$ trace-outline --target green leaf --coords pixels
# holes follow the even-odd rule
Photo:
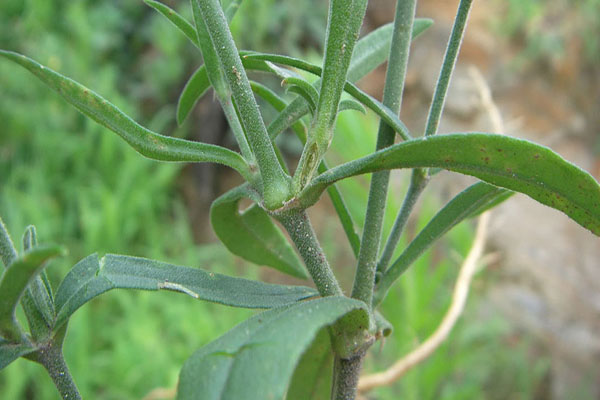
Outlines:
[[[348,69],[347,80],[352,83],[356,82],[381,64],[388,58],[391,41],[391,37],[393,29],[393,24],[388,24],[371,32],[359,40],[356,44],[350,64]],[[272,139],[289,127],[291,123],[296,121],[309,112],[308,105],[303,99],[297,99],[292,102],[286,108],[268,127],[269,134]],[[413,29],[413,39],[428,28],[432,24],[432,20],[416,18],[414,22]],[[320,76],[321,74],[321,67],[312,64],[303,62],[303,68],[297,67]],[[256,69],[260,64],[254,65],[250,65],[248,60],[244,59],[244,65],[249,69]],[[273,61],[288,65],[280,60],[290,59],[289,57],[279,56],[283,58],[278,61]],[[318,87],[321,81],[317,81],[314,85]],[[247,52],[246,55],[261,53]],[[271,72],[267,70],[264,72]]]
[[[50,328],[54,320],[55,314],[52,291],[45,269],[29,283],[21,301],[32,335],[36,340],[45,337],[50,334]],[[37,244],[37,235],[35,226],[31,225],[27,227],[23,236],[23,245],[24,251],[31,251]]]
[[[333,353],[328,329],[321,329],[310,346],[302,356],[295,370],[287,393],[286,400],[311,400],[328,399],[331,393],[333,365]]]
[[[408,246],[394,263],[388,269],[377,283],[374,305],[380,304],[390,287],[415,260],[419,257],[434,243],[447,232],[459,223],[470,216],[473,212],[505,195],[507,191],[492,185],[481,182],[473,185],[461,192],[442,208]]]
[[[240,214],[238,210],[240,200],[248,195],[246,186],[242,186],[229,191],[214,201],[210,210],[210,217],[213,228],[217,236],[232,253],[259,265],[266,265],[285,273],[300,278],[307,278],[306,271],[301,261],[283,234],[264,210],[255,204]]]
[[[2,219],[0,217],[0,258],[7,269],[17,257],[17,252],[10,236]]]
[[[302,78],[296,77],[286,77],[281,83],[281,85],[287,87],[287,90],[292,91],[302,96],[307,102],[310,110],[314,113],[318,100],[319,94],[315,88],[307,81]]]
[[[515,192],[508,190],[504,190],[504,191],[491,199],[486,203],[482,204],[479,208],[475,209],[472,213],[469,214],[468,218],[474,218],[491,209],[494,208],[502,203],[507,200],[515,194]]]
[[[197,102],[206,92],[210,88],[210,84],[205,66],[201,65],[192,75],[187,82],[178,100],[177,109],[177,124],[181,126]]]
[[[368,317],[366,305],[356,300],[340,296],[327,297],[269,310],[253,317],[234,328],[218,339],[196,351],[185,363],[180,374],[177,398],[181,400],[196,399],[201,393],[203,400],[242,399],[246,400],[283,399],[294,371],[302,355],[322,328],[332,324],[342,316],[356,313],[355,318],[358,326],[368,327]]]
[[[394,145],[357,160],[338,166],[317,177],[299,196],[299,205],[304,207],[314,203],[327,186],[341,179],[384,169],[437,167],[452,171],[474,176],[488,183],[526,194],[535,200],[563,212],[582,226],[600,236],[600,187],[591,175],[563,158],[548,148],[531,142],[502,135],[475,133],[456,133],[416,139]]]
[[[91,90],[60,74],[22,55],[12,52],[0,50],[1,55],[27,69],[85,115],[119,135],[137,151],[148,158],[164,161],[195,162],[213,162],[223,164],[236,170],[245,178],[250,180],[250,173],[244,160],[239,154],[223,147],[164,136],[153,132],[143,127],[138,124],[112,104]]]
[[[367,35],[357,42],[352,57],[346,79],[351,82],[355,82],[359,80],[385,61],[389,54],[389,49],[391,44],[393,29],[393,23],[389,23],[378,28]],[[413,40],[426,30],[433,24],[433,20],[426,18],[416,18],[413,23],[412,36]]]
[[[195,46],[199,47],[196,31],[193,25],[175,11],[169,7],[157,1],[151,0],[144,0],[145,3],[157,11],[165,17],[187,37]]]
[[[337,112],[341,112],[347,110],[351,110],[358,111],[364,114],[366,114],[366,110],[361,103],[360,103],[355,100],[350,99],[346,99],[341,101],[339,107],[339,111]]]
[[[374,112],[405,140],[409,140],[411,137],[407,128],[398,117],[396,113],[380,102],[360,89],[351,82],[346,82],[344,89],[345,91]],[[320,67],[302,60],[292,57],[254,52],[244,55],[246,61],[268,61],[275,62],[294,67],[316,75],[320,77],[322,71]],[[295,102],[291,102],[289,107],[282,111],[281,116],[276,119],[277,123],[273,122],[269,128],[269,134],[272,139],[278,134],[289,126],[285,121],[294,122],[310,110],[297,106],[292,107]],[[274,68],[267,69],[258,64],[249,65],[250,67],[260,67],[262,71],[273,72]]]
[[[113,289],[169,290],[186,294],[194,298],[231,306],[250,308],[267,308],[280,306],[296,302],[316,295],[316,290],[306,287],[270,284],[239,278],[231,277],[194,268],[173,265],[143,258],[109,254],[99,259],[94,253],[77,263],[62,282],[56,294],[55,301],[57,317],[54,329],[59,328],[78,308],[98,295]]]
[[[4,273],[0,281],[0,332],[6,339],[15,340],[19,339],[20,333],[20,329],[15,317],[15,311],[20,299],[28,284],[41,270],[49,259],[64,254],[66,250],[59,246],[39,246],[34,249],[23,253],[21,257],[17,258]]]
[[[19,357],[24,356],[36,350],[29,346],[22,344],[12,343],[0,338],[0,371],[4,368]]]

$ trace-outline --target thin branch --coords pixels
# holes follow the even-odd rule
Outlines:
[[[480,215],[474,241],[468,255],[461,267],[454,291],[451,305],[438,328],[423,344],[397,362],[387,370],[383,372],[365,376],[360,379],[358,388],[359,392],[366,392],[377,387],[388,385],[402,377],[408,371],[431,355],[443,342],[448,336],[463,310],[467,297],[470,284],[475,273],[478,261],[483,262],[482,253],[485,243],[490,215],[490,210]],[[496,133],[504,133],[504,123],[500,112],[492,97],[490,88],[479,70],[472,65],[469,69],[469,73],[479,91],[482,108],[487,114],[493,129]]]
[[[381,386],[386,386],[397,380],[412,368],[420,363],[432,354],[447,338],[458,319],[464,309],[471,281],[477,269],[477,262],[480,258],[484,248],[490,215],[489,211],[481,215],[478,222],[475,239],[469,252],[460,270],[453,294],[451,305],[438,328],[426,341],[410,353],[398,361],[386,371],[362,377],[359,382],[358,388],[359,392],[365,392]]]

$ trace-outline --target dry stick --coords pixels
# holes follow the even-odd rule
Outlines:
[[[363,393],[381,386],[386,386],[399,379],[408,371],[431,355],[445,340],[456,323],[464,308],[468,294],[470,284],[475,273],[484,248],[490,215],[488,210],[480,216],[477,227],[474,241],[466,259],[461,266],[453,294],[451,305],[437,329],[429,338],[413,351],[398,361],[387,370],[383,372],[361,377],[358,386],[358,391]],[[469,67],[469,74],[478,88],[482,107],[487,113],[494,131],[504,133],[503,121],[498,108],[492,98],[490,89],[479,70],[474,67]]]

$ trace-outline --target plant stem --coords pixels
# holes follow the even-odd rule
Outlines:
[[[414,169],[411,178],[410,184],[401,208],[388,238],[383,252],[377,265],[377,273],[384,273],[395,250],[408,219],[420,195],[426,186],[429,179],[426,173],[423,169]]]
[[[82,398],[69,371],[63,356],[61,347],[51,342],[46,347],[42,348],[36,352],[35,361],[43,365],[52,379],[57,389],[64,400],[77,400]]]
[[[255,156],[263,181],[263,194],[265,206],[271,210],[280,207],[289,196],[289,187],[288,178],[279,163],[256,102],[248,79],[222,9],[219,0],[195,0],[198,6],[214,47],[226,80],[231,88],[233,101],[242,125],[247,135],[250,147]]]
[[[334,371],[331,400],[354,400],[356,396],[359,378],[362,367],[362,365],[366,351],[364,349],[363,351],[349,359],[345,359],[338,357],[335,358],[334,365]]]
[[[296,246],[321,296],[343,295],[342,291],[337,280],[334,275],[327,260],[305,211],[299,212],[291,212],[277,217],[289,234],[292,240]]]
[[[453,73],[465,30],[471,5],[473,0],[461,0],[450,37],[430,109],[425,130],[425,135],[428,136],[437,133],[450,80]],[[405,225],[420,195],[428,183],[429,179],[422,169],[414,169],[411,178],[411,182],[401,209],[397,217],[377,267],[377,272],[382,273],[384,272],[391,258],[399,240]]]
[[[373,294],[375,280],[376,264],[378,254],[390,172],[385,170],[373,174],[369,195],[362,239],[352,294],[352,297],[363,301],[370,306]],[[383,104],[390,108],[394,113],[398,114],[400,109],[408,59],[411,37],[416,5],[416,0],[410,0],[406,1],[398,0],[388,66],[384,91]],[[395,133],[393,129],[382,120],[379,127],[377,143],[377,150],[390,146],[394,143]]]
[[[452,74],[454,70],[457,58],[464,34],[468,17],[473,0],[461,0],[458,9],[451,34],[448,43],[442,66],[430,108],[424,135],[428,136],[437,133],[446,96]]]
[[[339,104],[355,44],[357,40],[367,6],[367,0],[331,0],[330,4],[321,83],[315,116],[312,122],[308,139],[305,145],[292,182],[292,193],[299,193],[304,186],[309,182],[321,161],[332,140]]]

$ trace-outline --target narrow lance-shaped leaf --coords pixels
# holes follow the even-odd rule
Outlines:
[[[0,338],[0,371],[4,368],[19,357],[24,356],[36,350],[34,348],[24,344],[13,343]]]
[[[32,335],[35,339],[39,339],[49,334],[51,325],[55,316],[53,299],[51,291],[51,287],[45,269],[29,283],[21,301]],[[27,227],[23,236],[23,245],[24,251],[31,251],[37,244],[37,234],[34,226],[31,225]]]
[[[389,23],[378,28],[357,42],[354,50],[346,79],[351,82],[356,82],[373,70],[387,59],[393,31],[393,23]],[[412,38],[413,40],[429,28],[433,24],[433,20],[426,18],[415,18],[412,29]]]
[[[27,69],[85,115],[116,133],[141,154],[149,158],[164,161],[187,162],[214,162],[228,166],[238,171],[244,178],[251,180],[250,172],[243,158],[237,153],[219,146],[185,140],[161,135],[142,127],[112,104],[91,90],[60,74],[22,55],[7,51],[0,50],[1,55]]]
[[[6,227],[2,219],[0,217],[0,258],[7,269],[11,264],[17,257],[17,253],[14,245]],[[2,271],[0,268],[0,272]]]
[[[319,176],[300,194],[298,204],[304,207],[314,203],[327,186],[341,179],[357,175],[385,169],[437,167],[452,171],[474,176],[488,183],[526,194],[541,203],[561,211],[596,235],[600,235],[600,187],[591,175],[563,158],[548,148],[525,140],[513,138],[502,135],[474,133],[465,134],[457,133],[421,138],[397,144],[364,157],[336,167]]]
[[[445,207],[440,210],[426,226],[408,246],[399,257],[377,282],[374,305],[378,305],[382,301],[390,287],[410,265],[443,235],[463,220],[471,216],[473,212],[495,200],[504,197],[509,191],[481,182],[471,186],[452,199]]]
[[[0,333],[5,338],[11,340],[18,340],[20,335],[20,329],[15,317],[15,310],[29,282],[38,274],[49,259],[64,254],[65,250],[61,247],[57,246],[39,246],[34,249],[26,252],[20,257],[16,259],[4,273],[0,281]]]
[[[314,113],[318,99],[319,94],[315,88],[307,81],[301,78],[293,77],[287,77],[281,82],[282,86],[286,86],[287,90],[292,91],[298,94],[304,98],[307,102],[310,110]]]
[[[407,128],[398,117],[395,112],[350,82],[346,82],[344,89],[345,91],[374,112],[381,118],[396,132],[405,140],[409,140],[411,137]],[[302,60],[292,57],[254,52],[244,55],[245,60],[260,60],[274,62],[300,69],[316,75],[320,77],[322,71],[320,67]],[[270,136],[273,137],[289,126],[284,123],[283,119],[286,117],[288,122],[293,122],[302,117],[305,113],[299,108],[295,108],[288,107],[289,109],[283,110],[276,122],[272,123],[273,127],[269,127]],[[250,67],[257,67],[261,64],[255,64]],[[268,70],[265,67],[260,70]],[[274,72],[272,67],[270,72]],[[295,104],[292,101],[291,105]]]
[[[176,116],[178,125],[182,125],[189,114],[200,98],[207,92],[210,87],[210,82],[207,75],[206,66],[202,64],[192,75],[189,79],[180,95],[177,106]]]
[[[348,69],[347,80],[352,83],[356,82],[384,62],[388,56],[393,28],[393,24],[387,24],[371,32],[359,40],[356,44],[350,64]],[[308,106],[303,99],[296,99],[270,124],[268,128],[271,138],[275,137],[290,126],[289,124],[294,122],[309,112]],[[428,28],[431,24],[431,20],[417,18],[413,25],[413,31],[412,35],[413,39]],[[316,81],[315,86],[320,85],[320,81]],[[320,67],[316,66],[321,71]]]
[[[333,352],[329,332],[327,328],[323,328],[318,333],[310,346],[303,354],[295,370],[287,392],[286,400],[292,400],[327,399],[330,395],[332,385],[333,359]]]
[[[196,30],[193,25],[171,8],[160,2],[152,0],[144,0],[145,3],[157,11],[165,17],[187,37],[195,46],[199,47],[198,39],[197,37]]]
[[[257,315],[234,328],[218,339],[196,351],[185,363],[180,374],[177,399],[181,400],[196,399],[200,392],[204,400],[242,399],[247,400],[283,399],[294,371],[304,351],[310,346],[313,339],[322,328],[332,324],[342,316],[351,315],[355,322],[356,327],[368,328],[368,317],[364,303],[346,297],[336,296],[323,298],[309,301],[290,306],[273,309]],[[253,378],[247,379],[250,370]]]
[[[231,190],[215,200],[210,209],[210,217],[213,228],[217,236],[232,253],[259,265],[266,265],[293,276],[301,278],[307,278],[306,272],[301,261],[283,234],[264,210],[255,204],[240,214],[238,210],[240,200],[247,195],[247,186],[245,185]]]
[[[109,254],[100,259],[95,253],[77,263],[62,282],[56,294],[55,301],[57,316],[54,329],[58,329],[81,306],[95,297],[107,291],[115,289],[168,290],[183,293],[194,298],[237,307],[254,308],[263,308],[278,307],[299,301],[316,295],[316,290],[306,287],[271,284],[239,278],[231,277],[194,268],[173,265],[143,258]]]

